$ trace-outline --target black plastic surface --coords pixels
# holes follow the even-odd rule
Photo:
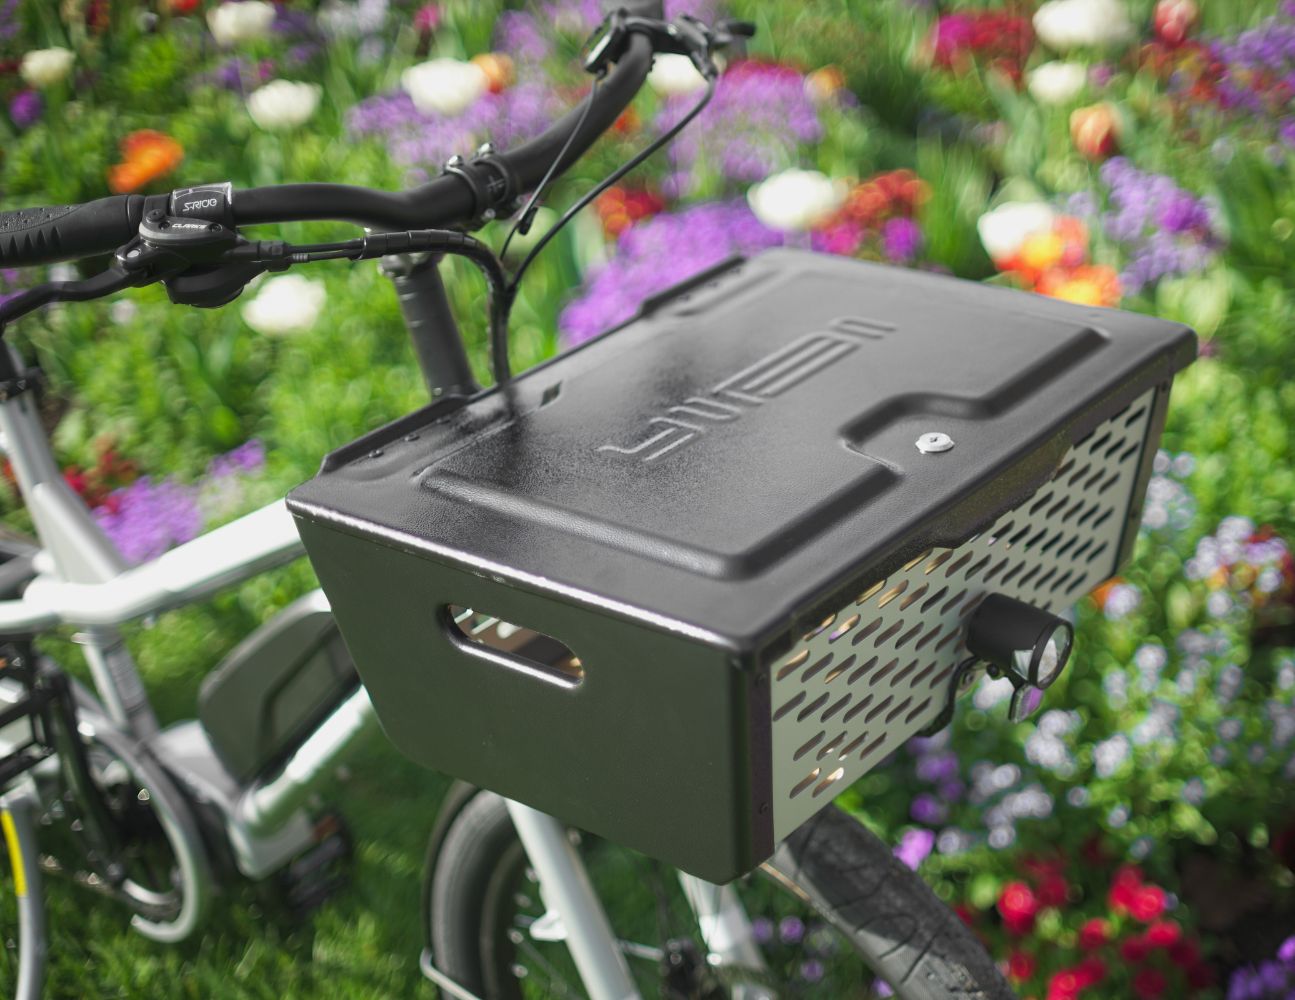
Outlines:
[[[129,241],[135,234],[143,213],[144,197],[137,195],[120,195],[102,198],[82,205],[26,208],[0,213],[0,266],[15,267],[48,263],[110,252]]]
[[[504,393],[488,391],[448,413],[441,406],[409,441],[412,419],[401,420],[400,434],[370,434],[365,455],[319,476],[289,497],[294,514],[456,566],[561,596],[568,601],[744,652],[758,649],[833,593],[904,552],[957,543],[1043,482],[1072,441],[1149,387],[1166,382],[1195,356],[1193,333],[1182,325],[919,273],[793,251],[774,251],[735,267],[620,329],[521,377]],[[952,451],[923,455],[916,438],[933,430],[953,437]]]

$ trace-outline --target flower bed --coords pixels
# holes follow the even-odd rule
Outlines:
[[[731,53],[713,105],[675,145],[606,194],[539,259],[515,312],[515,360],[526,365],[628,318],[642,298],[731,255],[783,244],[957,274],[1096,306],[1121,306],[1191,323],[1202,335],[1201,360],[1178,382],[1133,564],[1078,606],[1076,660],[1035,723],[1008,725],[1001,683],[980,687],[946,734],[914,742],[841,799],[884,833],[984,938],[1025,996],[1050,1000],[1084,997],[1287,997],[1295,980],[1295,519],[1291,372],[1295,271],[1295,3],[1205,4],[1187,0],[1062,0],[935,4],[918,0],[845,0],[830,13],[790,0],[679,1],[671,11],[751,17],[761,30],[748,51]],[[236,187],[315,179],[397,187],[430,177],[450,155],[526,140],[588,90],[576,58],[599,5],[576,0],[514,4],[385,0],[139,0],[0,0],[1,193],[6,204],[59,203],[229,179]],[[153,289],[26,320],[13,335],[49,371],[56,444],[72,480],[131,559],[145,559],[309,476],[323,451],[420,404],[423,390],[402,339],[394,298],[372,267],[327,266],[265,281],[223,311],[179,311]],[[544,199],[558,209],[680,117],[695,101],[700,79],[685,62],[660,60],[646,91],[588,158]],[[174,636],[195,636],[198,621],[221,637],[181,681],[188,699],[204,668],[245,622],[310,585],[300,569],[248,587],[239,609],[167,620]],[[486,357],[476,278],[453,266],[452,292],[481,378]],[[146,666],[180,643],[160,629],[137,638]],[[294,225],[287,238],[333,238],[347,227]],[[546,207],[509,254],[523,253],[554,214]],[[4,271],[0,294],[11,294],[32,276]],[[501,247],[508,225],[493,223],[482,236]]]

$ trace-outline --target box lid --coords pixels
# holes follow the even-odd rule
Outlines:
[[[723,268],[655,299],[631,322],[514,380],[504,391],[488,390],[469,400],[444,400],[342,450],[288,499],[294,514],[511,581],[740,650],[756,648],[845,586],[887,571],[896,559],[934,545],[955,545],[1042,483],[1074,440],[1152,385],[1168,381],[1195,356],[1195,338],[1187,327],[1139,315],[1081,306],[931,274],[790,250],[776,250]],[[930,433],[952,439],[948,451],[918,450],[917,441]]]

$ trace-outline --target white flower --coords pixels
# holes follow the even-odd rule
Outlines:
[[[317,15],[317,22],[324,34],[331,38],[341,38],[372,35],[383,29],[389,12],[390,0],[351,0],[347,2],[340,0],[326,0],[320,5]]]
[[[247,110],[257,125],[269,131],[285,130],[297,127],[309,119],[315,112],[320,101],[321,89],[319,85],[281,80],[275,80],[259,88],[247,97]]]
[[[312,326],[322,312],[326,297],[324,284],[296,275],[288,274],[265,281],[260,287],[255,298],[245,303],[241,312],[246,323],[259,333],[266,335],[278,335],[302,331]]]
[[[438,58],[414,66],[404,71],[401,78],[402,87],[409,94],[418,110],[423,113],[450,116],[460,114],[488,90],[489,78],[483,69],[474,63],[445,58]]]
[[[223,46],[233,46],[260,38],[267,34],[274,20],[276,12],[273,4],[259,0],[241,0],[241,2],[224,2],[208,12],[208,25],[216,41]]]
[[[747,196],[751,208],[760,221],[771,228],[786,231],[805,230],[825,221],[843,204],[847,193],[845,184],[814,170],[790,169],[774,175],[750,189]]]
[[[1054,50],[1063,52],[1082,47],[1097,47],[1126,42],[1134,36],[1134,28],[1123,0],[1051,0],[1039,8],[1034,15],[1033,24],[1038,37]]]
[[[661,95],[667,97],[692,93],[705,88],[706,82],[691,60],[686,55],[667,53],[656,56],[647,80],[652,89]]]
[[[1052,61],[1039,66],[1028,73],[1028,90],[1038,103],[1049,105],[1061,105],[1070,102],[1082,92],[1087,82],[1088,70],[1086,66],[1076,62]]]
[[[28,51],[21,60],[20,73],[24,81],[32,87],[45,88],[61,82],[70,74],[75,57],[73,51],[60,47]]]
[[[992,260],[996,262],[1013,258],[1030,235],[1051,230],[1055,220],[1055,212],[1047,204],[1030,202],[1008,202],[980,217],[976,225],[981,241]]]

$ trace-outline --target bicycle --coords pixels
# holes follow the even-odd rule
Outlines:
[[[717,51],[750,33],[746,25],[664,20],[659,2],[620,3],[590,45],[585,64],[595,81],[584,103],[527,145],[450,160],[441,176],[405,193],[317,183],[238,191],[225,184],[0,215],[0,259],[9,267],[113,253],[109,268],[87,280],[40,285],[0,308],[0,327],[39,307],[161,281],[175,304],[223,306],[261,273],[325,259],[384,259],[434,402],[328,455],[317,477],[277,504],[135,569],[126,569],[54,470],[31,403],[36,379],[11,352],[0,354],[0,427],[42,540],[0,606],[6,683],[5,828],[24,895],[20,996],[38,994],[42,936],[32,815],[53,789],[92,819],[80,847],[90,875],[134,909],[137,929],[162,941],[193,933],[204,906],[213,839],[256,878],[310,847],[299,806],[310,783],[376,715],[403,753],[460,777],[430,837],[424,887],[425,975],[450,997],[551,996],[636,997],[646,981],[669,997],[850,995],[878,975],[903,998],[1012,996],[1005,980],[969,930],[878,840],[829,801],[913,734],[939,727],[985,671],[1013,680],[1012,719],[1026,719],[1069,659],[1071,627],[1054,613],[1112,574],[1129,553],[1174,374],[1194,357],[1194,335],[1181,326],[923,275],[781,251],[725,264],[645,302],[637,318],[585,346],[513,379],[507,358],[507,317],[522,272],[560,225],[694,119],[715,91]],[[189,601],[300,554],[303,544],[324,587],[232,653],[198,721],[159,731],[115,628],[129,619]],[[687,55],[708,82],[704,97],[679,123],[576,203],[507,277],[497,255],[464,231],[516,214],[523,229],[550,180],[577,160],[629,105],[659,51]],[[494,387],[475,385],[436,270],[445,254],[467,256],[488,280]],[[292,720],[236,761],[245,731],[230,709],[250,684],[267,707],[300,675],[318,697],[285,696]],[[62,624],[80,627],[102,703],[31,652],[31,637]],[[241,226],[324,218],[368,227],[361,239],[305,246],[243,239]],[[160,847],[171,860],[162,878],[131,879],[140,851]],[[158,817],[144,836],[134,814],[142,803]],[[954,351],[946,331],[961,326],[971,345]],[[626,902],[614,929],[602,900]]]

